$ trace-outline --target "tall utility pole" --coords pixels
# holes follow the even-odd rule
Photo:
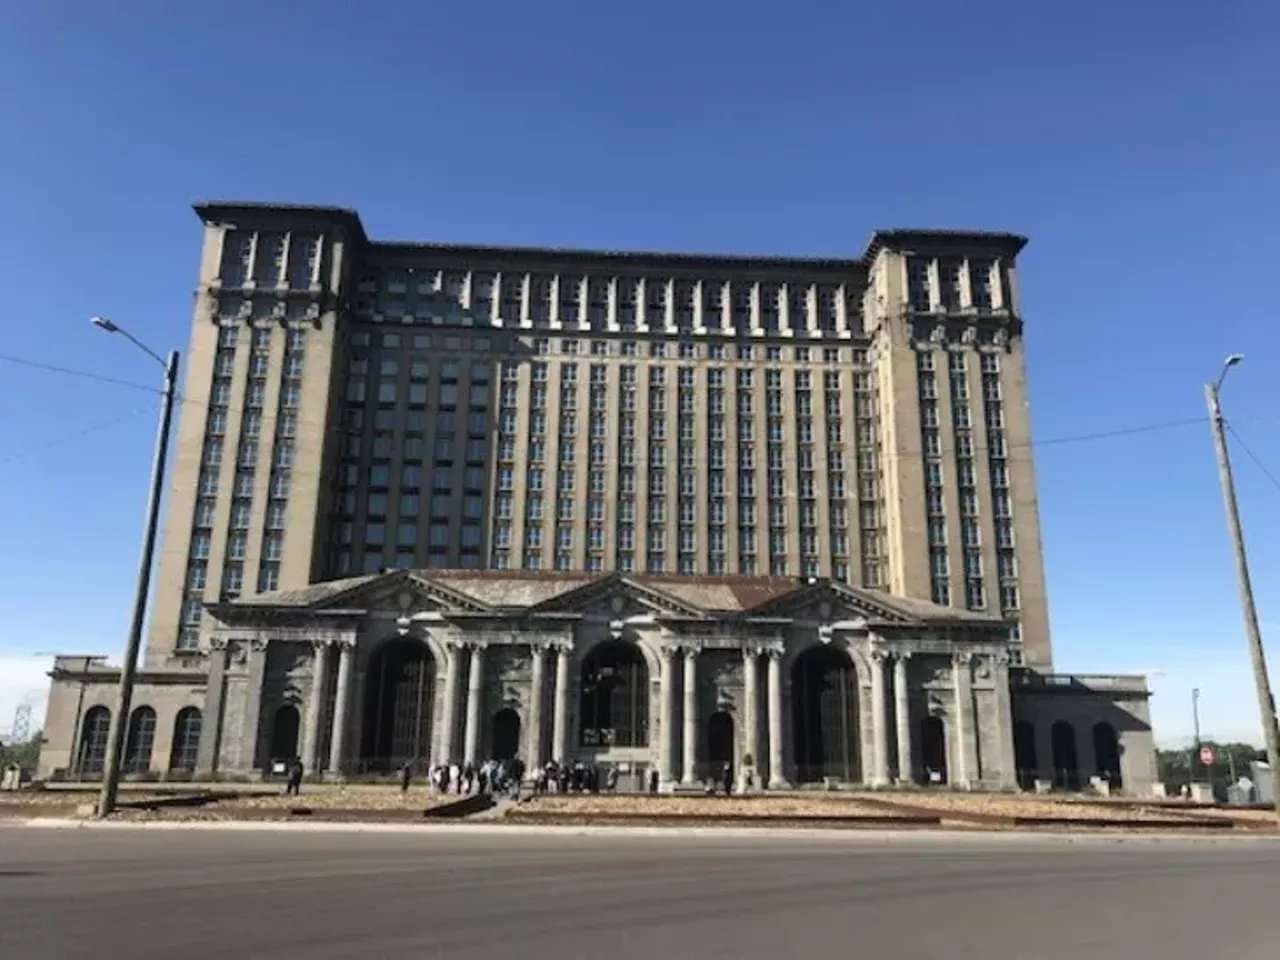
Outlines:
[[[1197,779],[1195,775],[1198,768],[1203,775],[1204,771],[1204,764],[1200,757],[1201,744],[1201,737],[1198,705],[1200,693],[1199,688],[1193,688],[1191,696],[1192,702],[1194,743],[1189,773],[1191,782],[1196,783]]]
[[[1277,723],[1276,709],[1267,671],[1246,554],[1225,433],[1225,421],[1221,410],[1220,395],[1222,384],[1230,369],[1240,363],[1243,358],[1241,354],[1232,354],[1226,358],[1218,380],[1205,384],[1205,391],[1229,531],[1232,542],[1237,577],[1251,663],[1264,733],[1271,784],[1271,800],[1280,819],[1280,727]]]
[[[92,323],[105,332],[122,335],[164,368],[161,411],[152,463],[149,496],[130,629],[122,662],[116,709],[112,715],[103,780],[97,811],[99,817],[107,817],[115,808],[142,634],[148,599],[152,564],[155,546],[179,360],[178,351],[172,351],[163,359],[118,325],[104,317],[94,317]]]

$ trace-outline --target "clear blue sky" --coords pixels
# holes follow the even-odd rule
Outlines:
[[[186,346],[200,232],[188,205],[197,198],[243,198],[356,206],[376,238],[857,256],[873,227],[906,225],[1014,229],[1033,238],[1021,266],[1035,437],[1045,441],[1202,415],[1201,385],[1229,350],[1247,354],[1226,395],[1241,435],[1263,462],[1280,474],[1275,223],[1280,213],[1275,51],[1280,7],[1258,3],[1023,3],[603,2],[269,3],[55,2],[10,5],[0,35],[0,193],[0,286],[5,298],[3,353],[148,382],[160,372],[124,344],[87,326],[95,312],[116,317],[159,351]],[[1155,670],[1157,733],[1166,741],[1188,735],[1190,687],[1201,685],[1207,731],[1246,736],[1258,727],[1207,425],[1196,425],[1088,443],[1044,445],[1037,454],[1057,665],[1067,670]],[[0,362],[0,496],[7,505],[0,554],[0,732],[46,650],[119,652],[126,627],[154,422],[152,398],[142,392]],[[1262,615],[1280,632],[1280,489],[1239,451],[1238,475]]]

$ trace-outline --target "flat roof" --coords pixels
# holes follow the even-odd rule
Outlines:
[[[371,241],[356,210],[346,207],[250,201],[199,201],[192,206],[202,221],[233,219],[238,215],[270,213],[340,223],[352,229],[362,242],[384,252],[447,254],[469,259],[568,260],[619,264],[664,261],[687,265],[719,265],[731,267],[769,266],[831,270],[866,269],[881,249],[916,244],[959,244],[995,248],[1010,256],[1017,256],[1029,241],[1021,234],[997,231],[932,228],[892,228],[873,231],[862,254],[856,257],[783,256],[759,254],[636,250],[618,250],[408,241]]]

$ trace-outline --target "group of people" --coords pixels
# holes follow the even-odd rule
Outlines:
[[[471,763],[435,764],[427,772],[428,785],[436,793],[466,795],[474,793],[511,796],[519,800],[522,785],[526,782],[526,766],[520,757],[504,760],[490,759],[478,765]],[[603,769],[598,765],[580,762],[562,763],[552,761],[532,771],[531,786],[534,795],[612,792],[617,792],[620,778],[620,769],[615,764]],[[733,774],[731,765],[726,763],[718,775],[704,782],[706,793],[713,794],[722,791],[728,796],[732,791]],[[656,794],[659,789],[659,777],[657,769],[650,769],[639,788]],[[400,769],[401,790],[408,791],[413,781],[414,762],[410,761]]]

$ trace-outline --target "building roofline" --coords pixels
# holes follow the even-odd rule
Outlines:
[[[791,256],[703,251],[605,250],[570,247],[548,247],[423,241],[370,240],[356,209],[335,206],[253,201],[197,201],[192,208],[203,221],[233,219],[238,215],[259,213],[302,214],[318,219],[340,222],[352,229],[361,240],[380,253],[434,253],[454,255],[466,259],[549,259],[582,260],[621,265],[631,263],[639,266],[657,261],[694,266],[717,266],[727,269],[750,267],[806,268],[817,271],[857,271],[867,269],[881,250],[911,243],[953,241],[997,248],[1014,257],[1028,244],[1028,238],[1019,234],[995,231],[931,228],[892,228],[873,231],[862,254],[855,256]]]

